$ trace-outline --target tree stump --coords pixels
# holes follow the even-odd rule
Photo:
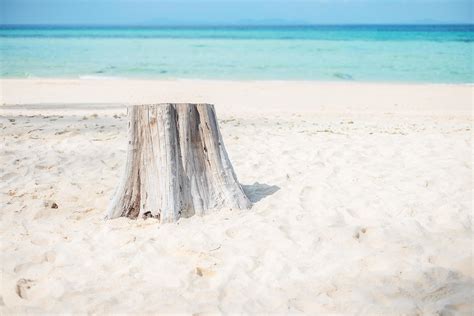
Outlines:
[[[219,129],[213,104],[158,104],[149,105],[132,106],[128,108],[128,151],[125,172],[108,209],[106,218],[110,219],[125,216],[130,218],[145,217],[156,217],[162,222],[176,222],[181,216],[188,217],[195,214],[202,215],[210,211],[224,208],[235,209],[249,209],[251,204],[238,181],[228,157]]]

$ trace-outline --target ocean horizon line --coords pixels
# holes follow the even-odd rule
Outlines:
[[[0,28],[56,28],[60,29],[65,28],[152,28],[205,28],[281,28],[293,28],[332,27],[434,27],[438,26],[445,27],[453,26],[468,27],[474,27],[474,22],[470,23],[458,23],[442,22],[438,23],[320,23],[282,23],[254,24],[250,23],[220,24],[176,24],[172,23],[168,24],[0,24]]]

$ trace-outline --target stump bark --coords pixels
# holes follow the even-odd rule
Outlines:
[[[202,215],[210,211],[224,208],[237,209],[246,209],[251,207],[251,203],[240,186],[227,154],[219,129],[213,104],[157,104],[149,105],[132,106],[128,108],[128,146],[125,173],[109,206],[106,217],[110,219],[125,216],[130,218],[145,217],[156,217],[162,222],[174,222],[182,216],[187,217],[197,214]]]

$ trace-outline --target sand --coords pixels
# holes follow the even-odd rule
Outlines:
[[[353,83],[186,81],[118,80],[5,80],[0,80],[0,127],[2,144],[0,178],[1,314],[72,313],[249,313],[432,314],[469,313],[473,311],[472,220],[472,85],[440,85]],[[254,205],[250,211],[223,210],[205,216],[182,219],[175,224],[160,225],[155,219],[103,221],[103,215],[124,167],[126,140],[125,103],[192,101],[215,103],[223,137],[237,176]]]

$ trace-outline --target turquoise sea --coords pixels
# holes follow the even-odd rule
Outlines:
[[[0,77],[7,78],[51,77],[56,78],[92,78],[96,77],[115,78],[149,78],[172,79],[181,78],[200,79],[263,80],[378,81],[391,82],[470,83],[474,83],[474,25],[440,25],[418,26],[399,25],[381,26],[297,26],[161,27],[28,27],[24,26],[0,27]]]

